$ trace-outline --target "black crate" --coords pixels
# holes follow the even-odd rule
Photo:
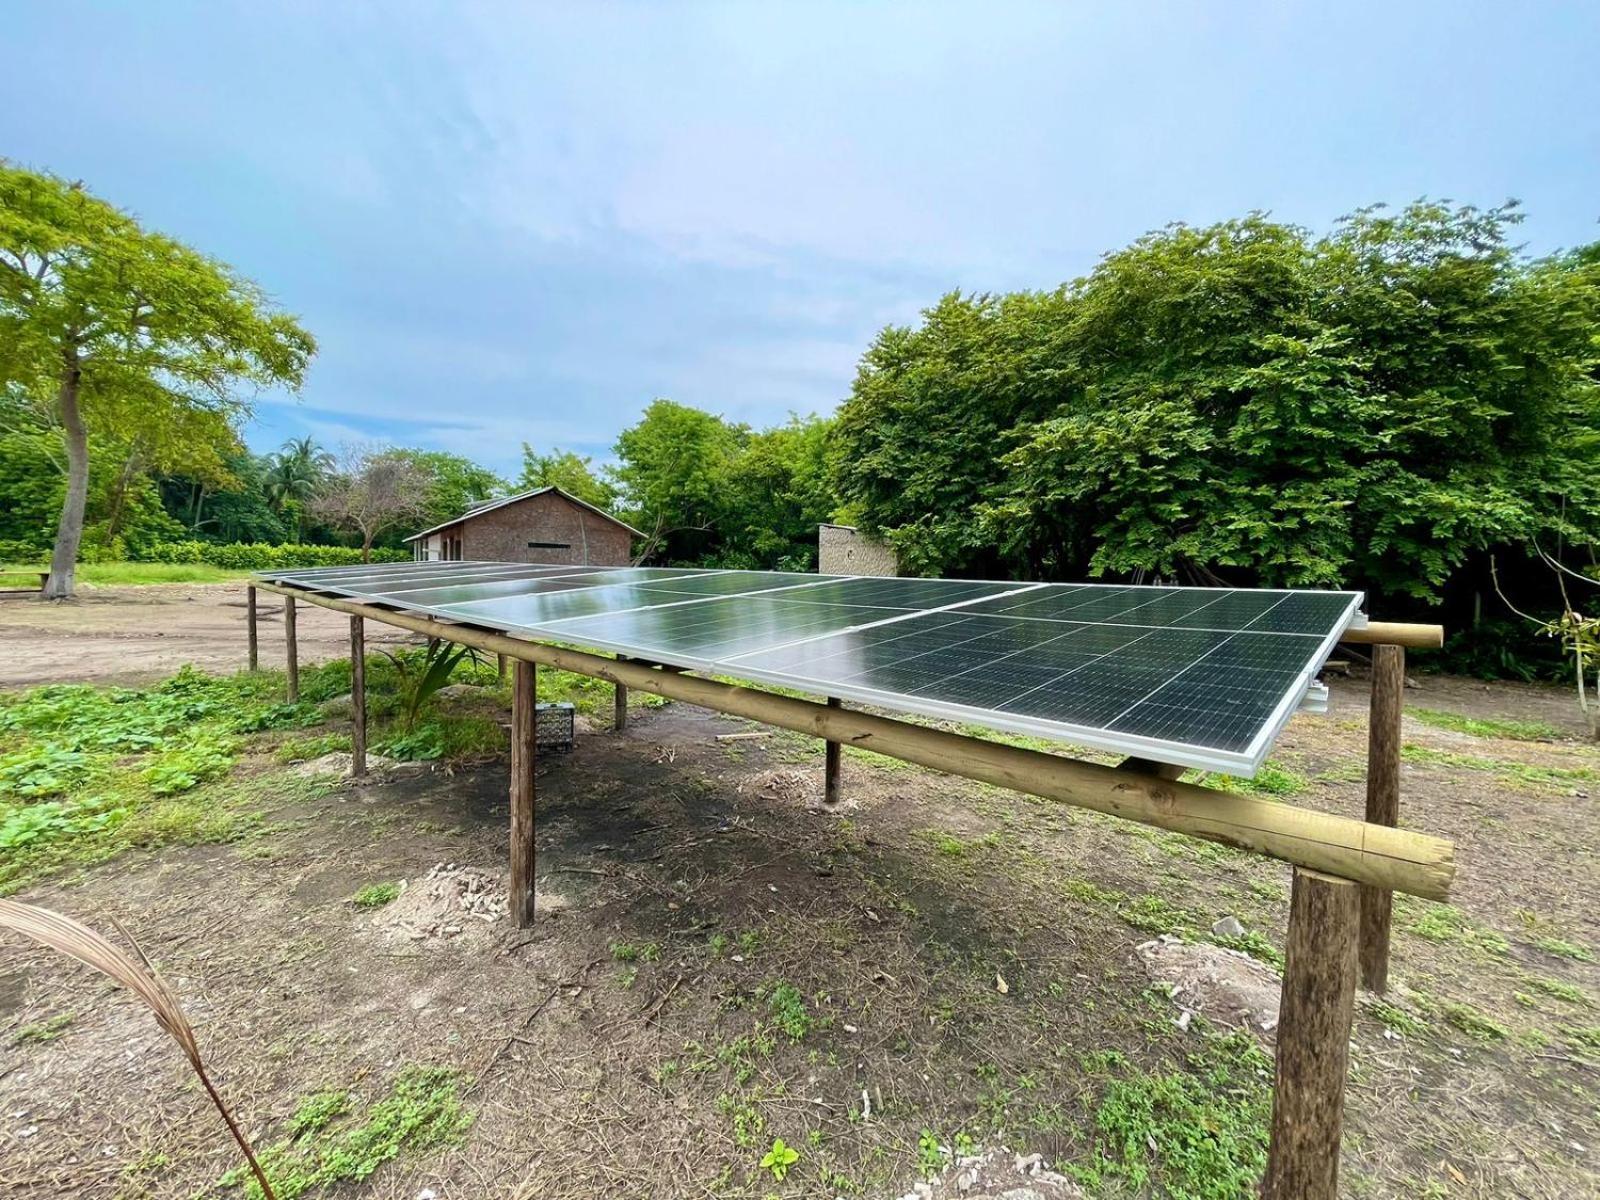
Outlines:
[[[575,709],[573,704],[566,702],[536,704],[535,741],[537,749],[564,752],[572,750],[575,736]]]

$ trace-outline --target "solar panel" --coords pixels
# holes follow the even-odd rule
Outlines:
[[[267,573],[261,578],[506,632],[585,646],[728,676],[1234,774],[1253,775],[1343,631],[1358,619],[1359,593],[1343,592],[881,578],[680,568],[603,568],[472,562],[415,562]]]

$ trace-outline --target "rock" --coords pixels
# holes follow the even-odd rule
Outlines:
[[[1275,969],[1241,952],[1207,943],[1196,944],[1162,938],[1141,944],[1136,951],[1152,982],[1169,986],[1175,1004],[1183,1011],[1191,1011],[1220,1026],[1245,1027],[1262,1034],[1274,1030],[1278,1022],[1281,981]]]
[[[1225,916],[1214,923],[1212,927],[1212,934],[1221,937],[1240,937],[1246,932],[1245,927],[1237,918],[1230,915]]]
[[[476,685],[462,682],[450,684],[438,690],[435,694],[435,698],[450,700],[483,695],[483,689]]]
[[[325,716],[331,718],[347,718],[353,715],[353,699],[349,692],[322,702],[318,707],[320,712]]]

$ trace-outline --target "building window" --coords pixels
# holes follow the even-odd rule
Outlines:
[[[527,548],[534,549],[571,549],[571,543],[565,542],[534,541],[527,542]]]

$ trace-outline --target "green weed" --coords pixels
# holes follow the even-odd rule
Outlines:
[[[1600,781],[1600,771],[1585,767],[1562,768],[1508,761],[1433,749],[1407,742],[1402,748],[1402,760],[1419,764],[1449,767],[1494,773],[1507,782],[1547,789],[1564,790],[1572,785]]]
[[[448,1068],[411,1065],[399,1072],[389,1093],[369,1106],[357,1122],[354,1096],[344,1091],[322,1091],[303,1098],[288,1122],[288,1136],[261,1153],[263,1166],[280,1200],[295,1200],[311,1191],[364,1182],[381,1166],[405,1153],[417,1154],[460,1142],[472,1120],[460,1101],[461,1075]],[[221,1187],[241,1187],[251,1200],[261,1200],[261,1190],[242,1165],[219,1179]]]
[[[1405,928],[1415,935],[1434,942],[1463,944],[1491,957],[1503,957],[1509,953],[1509,943],[1504,936],[1495,931],[1476,924],[1460,909],[1448,904],[1420,902],[1425,905],[1419,915],[1406,923]],[[1408,900],[1403,905],[1405,911],[1415,911],[1416,902]]]
[[[1186,1069],[1164,1073],[1134,1073],[1111,1080],[1094,1114],[1096,1142],[1087,1164],[1072,1169],[1084,1183],[1099,1189],[1114,1182],[1131,1190],[1187,1200],[1227,1200],[1254,1192],[1264,1166],[1270,1107],[1271,1060],[1248,1035],[1233,1035],[1207,1042],[1186,1060]]]
[[[773,987],[767,998],[767,1008],[777,1026],[793,1041],[801,1041],[810,1033],[813,1021],[800,991],[791,984],[785,982]]]
[[[73,1022],[74,1014],[69,1012],[56,1015],[39,1022],[23,1026],[14,1033],[11,1040],[13,1045],[42,1044],[57,1040]]]
[[[356,891],[350,900],[353,904],[361,908],[376,908],[389,904],[401,894],[401,885],[396,882],[380,882],[365,885]]]
[[[1584,962],[1594,962],[1594,954],[1586,947],[1563,939],[1547,936],[1534,939],[1532,944],[1542,951],[1555,957]]]
[[[1445,1021],[1459,1031],[1476,1040],[1484,1042],[1504,1042],[1510,1035],[1506,1028],[1469,1005],[1458,1002],[1448,1002],[1441,1007],[1440,1014]]]

